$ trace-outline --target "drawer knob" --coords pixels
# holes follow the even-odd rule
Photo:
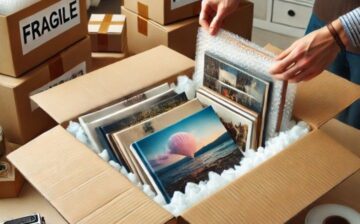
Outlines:
[[[296,14],[294,10],[289,10],[288,13],[289,16],[294,17]]]

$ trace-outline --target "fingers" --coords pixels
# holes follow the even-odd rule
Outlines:
[[[275,74],[274,76],[276,79],[285,80],[289,80],[298,75],[301,71],[301,69],[299,65],[295,63],[296,64],[294,64],[284,72],[279,74]]]
[[[280,74],[285,72],[288,68],[296,63],[296,62],[302,55],[300,52],[295,49],[293,50],[291,50],[291,52],[287,54],[287,56],[282,59],[281,59],[275,63],[272,67],[269,72],[274,75]]]
[[[225,16],[225,12],[226,12],[224,8],[220,6],[218,6],[217,12],[215,16],[211,22],[210,24],[209,31],[211,35],[216,35],[220,28],[222,24],[223,20]]]
[[[200,13],[199,20],[199,24],[204,28],[207,30],[209,30],[210,22],[211,18],[209,14],[210,8],[209,4],[205,1],[203,1],[203,4],[202,9]]]

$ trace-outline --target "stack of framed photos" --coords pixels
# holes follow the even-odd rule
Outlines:
[[[292,105],[291,97],[285,94],[289,92],[286,83],[274,80],[269,76],[264,74],[264,68],[259,68],[253,62],[266,64],[269,60],[270,56],[263,52],[259,55],[252,53],[260,50],[236,39],[237,37],[223,31],[216,37],[211,37],[207,33],[200,30],[199,36],[204,38],[198,44],[197,65],[194,78],[202,84],[197,88],[195,99],[188,99],[185,93],[178,93],[166,83],[107,107],[82,116],[79,120],[97,154],[107,149],[111,160],[118,163],[137,176],[141,184],[147,184],[154,191],[162,196],[168,204],[176,190],[184,192],[186,184],[190,182],[197,183],[208,180],[208,173],[212,171],[220,174],[225,170],[236,167],[243,156],[243,152],[250,148],[255,149],[259,146],[264,144],[265,139],[279,129],[284,118],[283,114],[287,114],[286,105]],[[239,47],[236,58],[230,51],[230,47],[234,48]],[[240,51],[240,56],[244,56],[243,60],[238,61]]]

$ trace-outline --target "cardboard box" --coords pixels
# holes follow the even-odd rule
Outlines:
[[[42,63],[48,59],[79,40],[85,37],[87,33],[87,16],[85,0],[49,0],[47,1],[40,1],[28,7],[10,15],[0,15],[0,40],[1,44],[0,61],[0,73],[11,76],[17,77],[34,67]]]
[[[122,13],[126,15],[127,19],[127,37],[128,51],[130,55],[137,54],[150,49],[159,45],[164,45],[194,59],[195,55],[197,35],[199,25],[197,17],[185,20],[165,26],[163,26],[151,20],[146,19],[129,10],[122,6]],[[240,4],[239,9],[225,20],[223,28],[251,40],[253,14],[253,3],[247,2],[245,1]]]
[[[110,223],[114,222],[133,223],[174,223],[258,223],[284,223],[304,208],[309,205],[360,168],[360,159],[318,127],[360,97],[360,87],[336,76],[326,72],[306,84],[300,84],[295,104],[295,114],[298,119],[310,123],[314,130],[287,149],[188,210],[177,219],[153,201],[84,145],[78,141],[64,129],[69,121],[75,119],[81,115],[110,104],[166,81],[175,81],[178,74],[188,74],[194,67],[193,61],[167,48],[161,46],[95,71],[88,75],[34,96],[32,98],[60,124],[11,154],[9,158],[23,174],[50,202],[63,216],[69,223]],[[41,158],[46,153],[46,159],[39,163],[30,158]],[[63,102],[60,106],[57,102],[60,98]],[[309,114],[307,105],[312,106]],[[131,74],[131,80],[126,74]],[[321,88],[324,84],[328,88]],[[57,167],[49,170],[48,167]],[[336,94],[341,91],[342,95]]]
[[[201,0],[155,0],[157,1],[149,0],[124,0],[124,7],[129,10],[137,14],[146,19],[150,19],[151,20],[162,25],[165,25],[181,20],[199,15],[201,7]]]
[[[92,45],[92,52],[108,52],[125,53],[126,45],[126,32],[125,27],[126,18],[124,15],[116,14],[92,14],[89,21],[88,27],[88,31],[91,39]]]
[[[357,172],[340,184],[327,193],[319,199],[303,210],[297,215],[288,222],[290,224],[304,224],[306,216],[311,209],[317,206],[325,204],[338,204],[350,207],[359,212],[360,212],[360,171]],[[324,132],[347,148],[359,157],[360,157],[360,131],[338,121],[334,119],[328,122],[320,128]]]
[[[61,224],[65,224],[67,223],[56,210],[56,209],[51,206],[48,201],[29,184],[25,183],[18,197],[14,198],[4,199],[0,200],[0,224],[10,219],[22,217],[28,215],[34,214],[34,212],[40,213],[45,219],[46,223]]]
[[[25,181],[24,177],[23,177],[17,169],[10,163],[6,157],[6,155],[7,155],[19,148],[19,145],[14,144],[6,142],[6,151],[5,155],[0,157],[0,164],[7,167],[5,172],[4,173],[0,173],[0,199],[4,198],[8,198],[17,197],[19,194]]]
[[[66,49],[56,56],[50,59],[41,65],[28,72],[23,76],[19,78],[15,78],[7,76],[0,75],[0,125],[3,127],[6,138],[10,141],[19,144],[24,144],[41,133],[55,126],[56,122],[50,117],[29,98],[32,95],[50,88],[63,82],[73,78],[78,75],[85,74],[90,67],[91,61],[91,47],[90,38],[88,37]],[[62,100],[55,102],[61,104]]]
[[[91,54],[92,60],[92,67],[91,71],[93,71],[106,66],[114,63],[124,59],[127,55],[123,53],[106,53],[94,52]]]

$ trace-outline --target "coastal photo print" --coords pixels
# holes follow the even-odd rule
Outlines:
[[[157,192],[162,194],[168,204],[175,191],[179,191],[184,192],[186,184],[189,182],[197,183],[208,179],[208,172],[213,171],[220,174],[224,170],[234,167],[240,161],[243,156],[238,147],[219,119],[212,107],[210,106],[188,117],[177,123],[132,144],[132,148],[133,152],[143,165],[157,189]]]

